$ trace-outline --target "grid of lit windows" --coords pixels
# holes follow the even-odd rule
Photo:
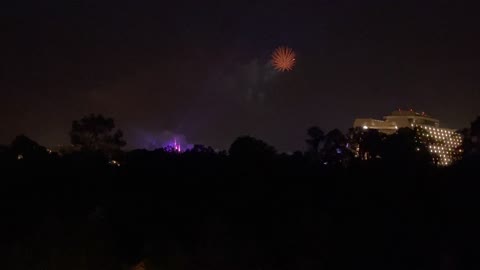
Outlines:
[[[415,127],[420,128],[419,136],[424,138],[422,139],[427,142],[428,147],[433,157],[435,163],[439,165],[445,166],[449,165],[458,158],[460,151],[461,153],[460,147],[462,143],[462,136],[453,130],[434,127],[430,126],[419,125]]]

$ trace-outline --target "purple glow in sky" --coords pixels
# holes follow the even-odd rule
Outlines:
[[[152,150],[164,148],[175,149],[176,152],[185,151],[193,147],[193,144],[187,140],[185,135],[167,130],[152,132],[147,131],[144,129],[135,129],[135,132],[128,133],[128,140],[129,142],[128,147],[132,149],[140,148],[141,149]]]
[[[189,148],[189,145],[182,147],[182,145],[179,141],[178,142],[176,136],[175,138],[174,136],[173,141],[171,141],[162,147],[164,149],[168,152],[172,152],[181,153],[186,150],[192,147],[190,146]]]
[[[174,140],[173,144],[169,145],[170,146],[171,146],[174,152],[179,152],[183,151],[181,149],[181,144],[177,143],[177,141],[175,137]]]

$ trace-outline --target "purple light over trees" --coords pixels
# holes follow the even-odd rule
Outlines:
[[[177,140],[175,136],[173,140],[173,141],[170,142],[166,144],[167,145],[163,147],[167,152],[171,152],[182,153],[182,146],[180,142],[177,142]]]

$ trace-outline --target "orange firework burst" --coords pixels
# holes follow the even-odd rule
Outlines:
[[[294,65],[295,65],[295,57],[296,55],[292,48],[282,46],[280,47],[279,47],[273,52],[272,57],[272,64],[274,68],[278,71],[288,71],[292,70]]]

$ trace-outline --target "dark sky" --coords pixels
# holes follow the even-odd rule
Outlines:
[[[399,107],[424,111],[439,118],[445,126],[456,128],[464,127],[480,113],[480,21],[477,7],[464,1],[355,0],[271,1],[90,1],[45,0],[41,1],[9,1],[1,4],[0,13],[0,92],[0,143],[9,143],[15,135],[23,133],[46,146],[67,142],[71,121],[90,113],[102,113],[115,119],[118,127],[124,130],[130,147],[142,147],[153,141],[176,135],[191,143],[201,143],[224,149],[238,136],[248,134],[258,137],[284,151],[303,148],[306,127],[317,125],[326,130],[336,127],[345,130],[351,126],[355,117],[380,117]],[[286,44],[297,52],[297,63],[293,72],[275,73],[268,62],[273,49]]]

